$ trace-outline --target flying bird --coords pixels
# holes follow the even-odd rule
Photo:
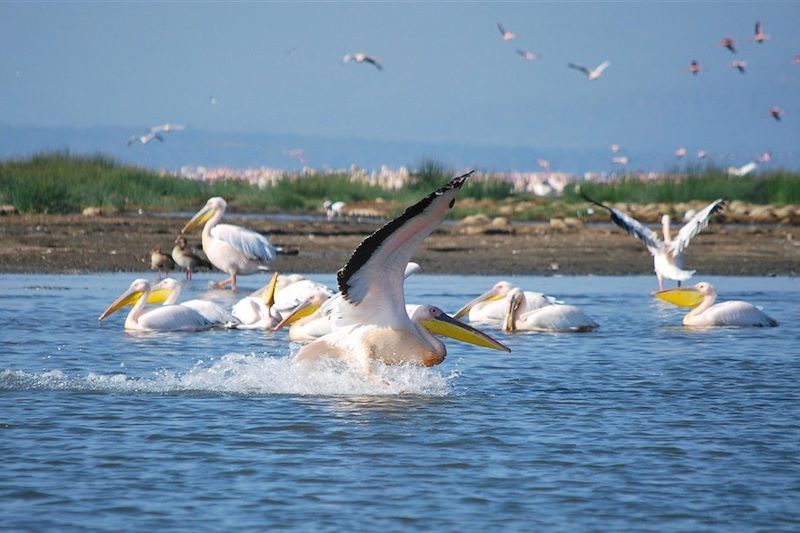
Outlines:
[[[615,156],[611,158],[611,162],[614,164],[618,164],[619,165],[624,166],[628,165],[630,161],[629,157],[625,156]]]
[[[701,159],[705,159],[707,156],[708,155],[706,151],[705,150],[701,150],[696,153],[697,158]]]
[[[704,70],[708,70],[700,66],[700,65],[697,60],[692,60],[689,67],[689,72],[693,75],[695,76]]]
[[[768,151],[761,153],[758,157],[758,162],[764,163],[768,163],[772,161],[772,156],[770,151]]]
[[[217,96],[211,95],[209,98],[209,104],[213,106],[218,104],[219,100]]]
[[[504,41],[508,41],[513,40],[516,38],[516,34],[507,30],[502,24],[498,22],[497,26],[501,34]]]
[[[611,154],[616,154],[620,151],[620,147],[621,148],[619,144],[614,144],[610,145]]]
[[[677,159],[681,159],[687,155],[687,149],[683,147],[681,147],[676,150],[675,155]]]
[[[726,37],[720,41],[720,46],[721,46],[727,49],[731,52],[735,54],[736,53],[735,44],[732,38]]]
[[[735,60],[730,63],[731,68],[734,68],[738,70],[741,74],[746,74],[747,62],[742,60]]]
[[[127,142],[128,147],[137,142],[141,143],[142,145],[146,145],[153,140],[156,139],[163,143],[164,139],[160,134],[153,132],[143,135],[134,135],[130,136]]]
[[[782,120],[783,115],[783,111],[777,106],[773,106],[769,111],[770,116],[779,122]]]
[[[551,163],[546,159],[541,158],[537,160],[537,165],[544,170],[549,172],[551,169]]]
[[[528,61],[532,61],[540,58],[542,56],[539,54],[534,52],[528,51],[523,50],[518,48],[516,52],[521,58]]]
[[[384,70],[382,65],[377,58],[359,52],[352,54],[346,54],[342,59],[342,63],[345,63],[353,61],[357,63],[368,63],[373,65],[379,70]]]
[[[755,24],[755,33],[753,38],[757,43],[761,44],[766,40],[770,38],[770,36],[765,34],[763,30],[763,26],[758,20]]]
[[[736,300],[715,304],[717,293],[713,286],[706,282],[701,282],[691,287],[670,289],[653,293],[657,298],[682,307],[695,307],[683,319],[683,324],[687,326],[702,327],[775,327],[779,325],[777,321],[770,317],[759,308],[747,302]]]
[[[164,124],[156,125],[150,128],[150,132],[155,134],[168,133],[174,131],[182,131],[186,129],[186,125],[178,124],[166,123]]]
[[[594,69],[592,71],[585,66],[573,63],[568,63],[568,67],[582,72],[587,76],[588,80],[593,81],[598,79],[602,74],[605,69],[610,65],[610,61],[605,60]]]

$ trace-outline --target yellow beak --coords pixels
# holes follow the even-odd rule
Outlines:
[[[146,303],[151,304],[160,304],[167,300],[173,291],[166,288],[155,288],[151,290]],[[136,302],[134,300],[129,302],[129,306]]]
[[[181,234],[188,232],[197,227],[201,226],[213,216],[215,212],[215,209],[209,206],[206,206],[196,213],[184,227],[181,231]]]
[[[467,343],[502,351],[511,352],[510,348],[482,332],[449,316],[445,314],[441,314],[436,319],[424,320],[420,321],[420,324],[431,333],[441,335]]]
[[[142,295],[144,291],[133,291],[129,289],[119,297],[99,316],[97,320],[100,321],[127,305],[133,305]]]
[[[295,310],[274,327],[272,331],[276,331],[286,325],[291,324],[307,316],[309,316],[318,310],[322,305],[309,298],[298,306]]]
[[[680,307],[695,307],[703,301],[704,297],[702,293],[693,287],[688,287],[684,288],[677,288],[669,289],[653,292],[652,295],[657,298]]]
[[[275,301],[274,297],[276,291],[277,281],[279,276],[279,272],[274,272],[266,289],[263,294],[263,299],[264,303],[268,309],[274,305]]]
[[[500,294],[494,289],[492,289],[474,299],[468,303],[456,312],[452,318],[459,319],[468,314],[472,307],[484,301],[493,301],[502,299],[504,296]]]
[[[512,332],[516,331],[516,312],[520,305],[521,298],[513,298],[509,304],[507,312],[504,321],[503,326],[503,330],[507,332]]]

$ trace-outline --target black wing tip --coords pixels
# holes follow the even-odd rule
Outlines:
[[[581,192],[580,194],[583,199],[591,203],[611,212],[613,210],[608,206],[607,206],[600,202],[590,197],[585,193]]]

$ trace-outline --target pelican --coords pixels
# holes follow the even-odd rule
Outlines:
[[[735,60],[730,63],[731,68],[734,68],[738,70],[741,74],[746,74],[747,62],[743,60]]]
[[[208,300],[194,299],[178,303],[177,300],[182,290],[182,284],[173,278],[166,278],[153,286],[149,297],[146,303],[163,303],[163,305],[171,305],[178,304],[193,309],[215,325],[220,325],[235,324],[239,322],[232,313],[220,305]],[[166,298],[154,297],[154,293],[164,294]]]
[[[695,76],[704,70],[708,70],[700,66],[699,62],[696,60],[692,60],[689,67],[689,72],[693,75]]]
[[[487,335],[450,317],[439,308],[427,305],[421,306],[410,319],[406,312],[403,287],[405,268],[420,243],[437,228],[453,205],[458,192],[471,172],[453,179],[447,184],[408,208],[398,217],[389,222],[363,241],[356,249],[348,262],[337,274],[338,285],[342,296],[332,332],[304,346],[295,357],[298,362],[313,361],[322,357],[339,358],[355,364],[371,376],[372,361],[380,361],[386,364],[400,364],[407,363],[429,366],[441,363],[446,357],[446,346],[431,332],[490,348],[506,351],[510,349]]]
[[[192,280],[193,270],[199,267],[203,267],[211,269],[212,265],[205,259],[196,253],[189,247],[185,238],[183,235],[179,235],[176,239],[171,255],[174,263],[182,268],[186,270],[186,280]]]
[[[323,208],[325,209],[327,218],[330,222],[333,218],[341,219],[344,215],[344,209],[346,205],[343,201],[332,202],[329,200],[325,200],[323,204]]]
[[[153,134],[168,133],[174,131],[182,131],[186,129],[185,125],[168,123],[157,125],[150,128],[150,132]]]
[[[611,64],[609,60],[604,61],[595,68],[591,70],[585,66],[573,63],[568,63],[568,67],[582,72],[587,76],[588,80],[592,81],[596,80],[601,77],[604,70]]]
[[[770,108],[769,113],[776,121],[780,122],[782,118],[783,114],[783,113],[782,109],[777,106],[774,106]]]
[[[156,270],[159,276],[166,275],[170,270],[174,270],[176,265],[171,256],[163,253],[159,247],[157,247],[151,250],[151,269]]]
[[[277,272],[272,275],[270,282],[260,297],[247,296],[234,305],[232,312],[238,323],[232,324],[231,327],[238,329],[259,329],[270,330],[282,321],[282,317],[274,305],[275,290],[278,284],[279,275]]]
[[[735,54],[736,53],[735,44],[732,38],[728,37],[724,37],[720,42],[720,46],[721,46],[727,49],[731,52]]]
[[[137,142],[143,145],[146,145],[153,140],[156,139],[163,143],[164,141],[162,136],[156,132],[151,132],[142,136],[134,135],[130,136],[127,143],[128,147]]]
[[[754,39],[756,42],[760,44],[764,41],[770,38],[770,36],[764,33],[762,24],[758,20],[755,24],[755,28]]]
[[[687,155],[687,149],[684,147],[679,147],[675,152],[675,156],[677,159],[681,159]]]
[[[136,279],[131,284],[128,290],[119,297],[98,317],[98,322],[127,305],[135,302],[125,321],[124,328],[129,331],[193,331],[210,329],[214,324],[193,309],[180,305],[166,305],[145,311],[144,307],[151,292],[151,287],[148,281],[144,279]]]
[[[507,30],[502,24],[498,22],[497,25],[498,30],[501,34],[503,40],[506,41],[514,40],[516,38],[516,34],[512,32]]]
[[[704,327],[719,327],[723,326],[746,327],[773,327],[778,326],[778,322],[764,313],[760,308],[743,301],[729,301],[715,304],[717,294],[713,286],[706,282],[701,282],[691,287],[670,289],[653,293],[656,297],[682,307],[695,307],[683,319],[683,324],[687,326]]]
[[[275,298],[275,308],[282,314],[293,310],[310,296],[318,292],[322,293],[330,297],[334,295],[334,291],[325,285],[312,280],[304,279],[288,285],[276,291]]]
[[[530,311],[524,311],[525,295],[519,288],[514,288],[506,296],[505,300],[507,309],[503,323],[503,332],[514,332],[519,330],[553,332],[587,332],[598,328],[599,324],[589,317],[577,307],[571,305],[557,304],[552,304]]]
[[[382,65],[377,58],[359,52],[352,54],[347,54],[343,57],[342,62],[345,63],[352,61],[359,63],[368,63],[373,65],[379,70],[384,70]]]
[[[499,281],[488,291],[482,294],[466,304],[454,314],[454,318],[459,319],[468,314],[469,322],[501,322],[506,315],[506,307],[505,298],[515,288],[509,281]],[[524,305],[519,305],[521,312],[527,312],[556,303],[555,299],[538,292],[524,291]]]
[[[611,162],[614,164],[619,164],[617,165],[625,166],[629,164],[630,162],[630,158],[626,156],[615,156],[611,158]]]
[[[540,54],[533,52],[524,50],[517,48],[516,52],[518,56],[527,61],[532,61],[540,58],[541,56]]]
[[[603,204],[583,195],[586,200],[608,211],[611,215],[611,220],[618,226],[644,243],[654,258],[654,268],[658,281],[660,290],[664,289],[664,278],[674,280],[680,283],[689,279],[696,272],[683,270],[683,253],[692,238],[708,225],[709,219],[712,215],[724,209],[726,203],[725,199],[717,199],[692,217],[679,231],[676,238],[672,240],[669,231],[669,216],[662,216],[663,243],[654,232],[633,218],[618,210]]]
[[[219,223],[223,216],[227,205],[222,197],[212,197],[207,201],[206,206],[196,213],[192,219],[182,228],[181,235],[203,223],[202,238],[202,246],[210,262],[216,267],[229,275],[226,280],[213,284],[217,288],[224,288],[226,284],[230,283],[232,291],[236,291],[237,274],[251,274],[260,270],[267,270],[263,264],[276,258],[276,250],[265,237],[253,231],[238,226]]]

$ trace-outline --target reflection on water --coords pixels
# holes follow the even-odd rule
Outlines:
[[[290,362],[298,346],[287,341],[285,332],[242,331],[136,334],[122,332],[122,313],[98,323],[97,316],[137,275],[110,274],[79,276],[0,276],[0,393],[3,397],[0,437],[4,460],[0,465],[0,520],[9,530],[142,529],[478,529],[796,530],[800,524],[798,444],[800,440],[800,329],[797,310],[800,283],[794,278],[709,278],[724,299],[744,299],[761,306],[782,324],[777,328],[691,330],[680,326],[683,311],[651,298],[655,277],[509,277],[509,281],[579,306],[602,325],[595,333],[494,335],[512,347],[511,355],[448,341],[448,360],[437,368],[382,367],[375,382],[339,363],[304,368]],[[483,276],[419,276],[407,280],[408,302],[436,304],[451,313],[498,281]],[[207,273],[186,287],[183,298],[207,297],[228,305],[236,300],[226,291],[207,291]],[[266,276],[245,277],[241,296],[265,283]],[[313,277],[335,286],[334,275]]]

